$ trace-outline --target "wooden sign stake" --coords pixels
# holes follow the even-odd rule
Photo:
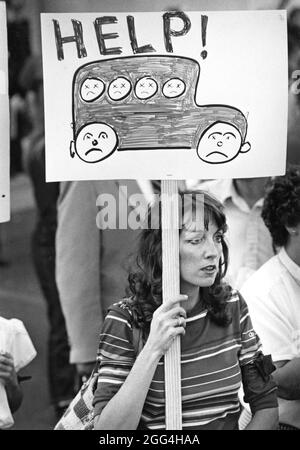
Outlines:
[[[170,298],[180,294],[179,262],[179,228],[178,205],[178,180],[162,180],[161,185],[162,231],[162,259],[163,269],[162,273],[163,285],[163,303],[168,302]],[[178,336],[165,356],[165,376],[166,430],[182,430],[182,424],[181,380],[181,362],[180,337]]]

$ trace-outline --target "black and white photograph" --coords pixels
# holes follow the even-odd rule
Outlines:
[[[137,447],[164,445],[210,447],[215,444],[259,445],[261,434],[244,435],[238,431],[269,431],[267,441],[284,445],[289,437],[276,431],[300,430],[300,0],[34,0],[0,0],[0,431],[31,431],[31,435],[5,434],[7,441],[38,445],[62,442],[66,445]],[[80,436],[63,431],[95,431]],[[40,433],[36,439],[34,431],[47,432],[46,440]]]

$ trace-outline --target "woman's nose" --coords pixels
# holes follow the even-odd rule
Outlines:
[[[216,258],[218,255],[218,250],[215,243],[213,241],[211,242],[207,242],[205,250],[205,256],[209,258]]]
[[[98,144],[98,141],[96,139],[92,141],[92,145],[95,146],[99,145]]]
[[[224,144],[223,143],[222,141],[218,141],[217,144],[218,147],[220,147]]]

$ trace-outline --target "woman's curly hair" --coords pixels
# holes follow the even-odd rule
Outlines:
[[[262,213],[262,217],[272,236],[274,247],[281,247],[287,244],[289,237],[289,233],[286,227],[292,227],[297,226],[300,222],[300,166],[291,166],[287,171],[285,176],[275,177],[269,184],[265,198]]]
[[[136,269],[130,271],[128,278],[129,285],[126,293],[133,297],[133,303],[139,311],[138,325],[143,328],[149,330],[151,320],[154,312],[162,303],[162,255],[161,218],[160,204],[156,204],[156,207],[150,207],[148,212],[147,225],[151,225],[142,230],[139,241],[136,259]],[[204,213],[204,226],[207,231],[210,222],[214,221],[219,229],[225,233],[227,229],[226,218],[224,213],[222,204],[209,194],[203,191],[184,191],[179,194],[180,202],[179,201],[180,209],[179,213],[180,223],[180,229],[189,227],[195,217],[195,212],[200,203],[200,207]],[[231,287],[225,284],[222,280],[226,273],[228,265],[228,248],[222,233],[222,238],[221,242],[223,251],[223,256],[214,284],[208,288],[201,288],[201,299],[203,300],[212,321],[221,326],[226,326],[231,322],[231,318],[228,313],[226,300],[231,296]],[[190,200],[190,206],[186,207]]]

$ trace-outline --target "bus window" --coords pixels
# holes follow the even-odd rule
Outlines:
[[[83,101],[88,102],[92,102],[99,98],[102,94],[104,91],[105,87],[104,83],[101,79],[97,78],[86,78],[81,85],[80,91],[80,95]]]
[[[151,77],[146,76],[141,78],[136,82],[135,89],[135,93],[136,97],[142,100],[145,100],[150,98],[154,96],[158,90],[158,85],[155,79]]]
[[[186,86],[184,82],[179,78],[171,78],[164,83],[162,91],[164,96],[168,98],[175,98],[181,96],[184,92],[186,88]]]
[[[123,77],[119,77],[113,80],[112,80],[109,86],[108,90],[108,94],[111,99],[115,101],[118,101],[123,99],[127,97],[129,94],[132,88],[131,83],[127,78]]]

